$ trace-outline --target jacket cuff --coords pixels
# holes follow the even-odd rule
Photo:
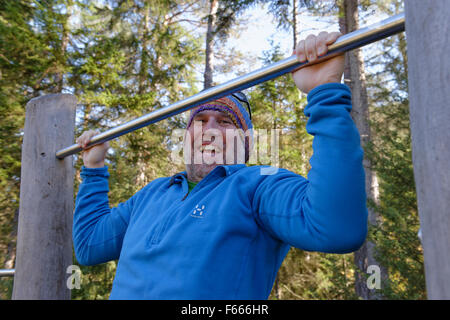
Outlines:
[[[317,95],[321,92],[325,90],[344,90],[348,92],[351,96],[351,91],[349,87],[345,84],[341,83],[325,83],[327,84],[320,85],[316,87],[309,92],[307,96],[307,101],[309,102]]]
[[[97,176],[104,177],[108,178],[110,176],[108,170],[108,166],[105,166],[101,168],[88,168],[82,165],[80,174],[83,178],[91,176]]]

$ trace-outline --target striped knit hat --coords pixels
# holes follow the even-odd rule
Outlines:
[[[189,128],[196,114],[202,111],[207,110],[214,110],[221,111],[228,115],[233,122],[236,128],[243,130],[244,134],[248,132],[250,134],[245,136],[245,161],[246,163],[249,159],[251,147],[253,143],[253,127],[250,115],[246,108],[241,101],[232,95],[227,96],[218,99],[201,105],[191,110],[191,112],[187,127]]]

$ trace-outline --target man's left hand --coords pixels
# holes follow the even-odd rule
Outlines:
[[[295,84],[303,93],[308,93],[317,86],[328,83],[340,82],[344,71],[344,55],[342,54],[328,60],[300,69],[292,73]],[[313,35],[309,35],[306,39],[299,42],[293,54],[296,54],[299,61],[302,62],[313,62],[327,53],[328,46],[335,42],[341,34],[338,32],[327,33],[329,32],[322,32],[317,36]]]

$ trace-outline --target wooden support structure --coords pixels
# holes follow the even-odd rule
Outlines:
[[[408,74],[413,163],[424,254],[427,293],[428,299],[450,299],[450,105],[450,78],[449,39],[450,21],[448,17],[450,10],[450,1],[446,0],[425,1],[421,0],[405,1],[405,9],[408,61]]]
[[[18,232],[16,262],[12,299],[70,299],[71,294],[66,284],[67,278],[71,275],[66,273],[66,268],[72,264],[72,229],[74,198],[73,187],[74,173],[72,156],[61,160],[55,157],[55,152],[68,144],[72,144],[74,140],[76,98],[68,94],[54,94],[35,98],[29,101],[26,107],[25,129],[22,148],[22,160]]]

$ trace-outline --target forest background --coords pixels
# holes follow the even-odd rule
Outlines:
[[[310,33],[326,30],[349,32],[377,19],[403,12],[403,2],[398,0],[241,0],[186,0],[1,0],[0,8],[0,269],[14,269],[20,194],[21,151],[26,103],[34,97],[54,93],[71,93],[77,97],[76,136],[88,129],[104,130],[190,96],[202,90],[292,55],[293,45]],[[353,98],[352,116],[359,129],[364,150],[369,213],[369,233],[366,243],[356,253],[341,255],[327,254],[291,249],[278,273],[270,299],[426,299],[422,246],[418,237],[419,225],[411,155],[407,74],[406,37],[403,33],[347,54],[344,82],[351,87]],[[278,165],[307,177],[312,149],[312,138],[305,129],[307,119],[303,113],[307,98],[297,90],[290,74],[245,90],[252,107],[254,127],[280,134],[277,148],[258,158],[258,164]],[[181,114],[111,141],[107,162],[110,169],[110,205],[116,206],[154,179],[184,170],[182,164],[172,162],[172,153],[182,143],[172,137],[173,130],[185,127],[186,115]],[[72,299],[108,299],[115,272],[116,260],[96,266],[81,266],[82,280],[80,289],[72,289]],[[274,25],[281,37],[270,37],[270,48],[258,53],[242,51],[243,43],[250,41],[240,36],[256,22]],[[0,278],[0,299],[11,299],[13,278]],[[80,182],[81,158],[74,156],[76,193]],[[265,21],[251,15],[256,11],[264,13]]]

